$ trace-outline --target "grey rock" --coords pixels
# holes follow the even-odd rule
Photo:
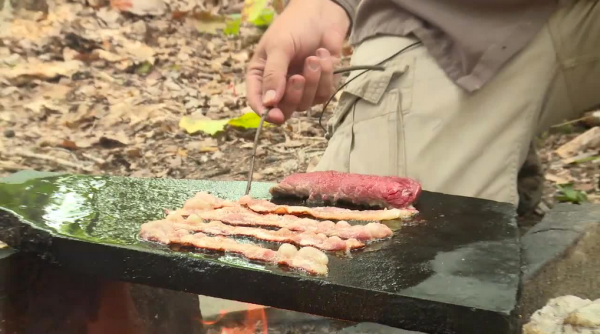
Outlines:
[[[569,204],[559,204],[547,214],[541,222],[529,230],[522,238],[522,271],[521,294],[519,302],[519,310],[521,325],[527,322],[535,311],[543,307],[551,299],[568,295],[576,296],[593,300],[600,298],[600,281],[596,279],[600,274],[600,216],[600,205],[594,204],[573,205]]]

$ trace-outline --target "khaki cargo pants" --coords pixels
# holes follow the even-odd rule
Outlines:
[[[333,135],[324,154],[315,170],[333,170],[367,174],[408,176],[418,179],[426,190],[487,199],[518,204],[517,174],[527,155],[530,142],[536,134],[561,121],[572,118],[600,104],[600,1],[563,1],[561,7],[527,48],[512,59],[494,79],[476,93],[470,95],[450,81],[423,46],[414,47],[388,62],[384,72],[373,71],[362,75],[347,86],[328,125]],[[404,47],[414,43],[414,39],[385,36],[368,40],[356,48],[352,60],[353,65],[375,64],[389,57]]]

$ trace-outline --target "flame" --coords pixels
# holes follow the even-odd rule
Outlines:
[[[206,320],[200,320],[202,324],[207,325],[213,325],[219,322],[227,313],[226,311],[221,310],[219,313],[219,317],[215,320],[210,321]]]
[[[256,305],[246,303],[248,306],[246,313],[244,324],[240,327],[235,327],[231,328],[227,327],[222,327],[221,334],[255,334],[257,329],[258,324],[261,323],[262,331],[263,334],[268,334],[268,324],[266,315],[264,307],[255,307],[259,305]],[[200,320],[205,325],[212,326],[218,324],[228,312],[223,310],[219,312],[219,316],[214,320]]]

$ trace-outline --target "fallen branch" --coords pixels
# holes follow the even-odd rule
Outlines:
[[[106,164],[106,160],[94,156],[86,153],[82,153],[82,156],[89,160],[90,160],[96,163],[97,164],[102,166],[102,165]]]
[[[88,167],[84,166],[62,159],[47,155],[24,151],[20,150],[16,150],[15,154],[23,157],[41,160],[49,161],[61,166],[91,172],[92,170]]]

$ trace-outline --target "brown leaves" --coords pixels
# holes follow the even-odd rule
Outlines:
[[[556,152],[560,157],[564,158],[568,158],[578,153],[583,153],[583,151],[589,148],[593,148],[597,149],[600,148],[600,126],[592,128],[581,134],[572,140],[565,144],[559,147]]]
[[[124,131],[115,132],[107,133],[99,137],[98,144],[105,148],[113,148],[127,146],[130,142],[129,138]]]
[[[549,135],[545,140],[545,146],[542,150],[541,158],[545,166],[545,178],[548,182],[545,186],[545,196],[548,203],[554,202],[555,200],[577,202],[587,197],[588,200],[597,202],[600,198],[596,194],[600,193],[600,142],[597,138],[598,126],[587,130],[583,129],[579,133],[565,134],[560,132]]]
[[[21,86],[37,79],[42,80],[51,80],[60,77],[70,77],[82,68],[82,63],[78,61],[54,62],[49,62],[31,61],[33,62],[20,64],[14,67],[4,68],[0,68],[0,78],[6,80],[13,85],[17,86]]]
[[[111,0],[110,4],[114,8],[137,15],[141,16],[152,15],[162,15],[166,12],[167,8],[165,3],[161,0]]]

